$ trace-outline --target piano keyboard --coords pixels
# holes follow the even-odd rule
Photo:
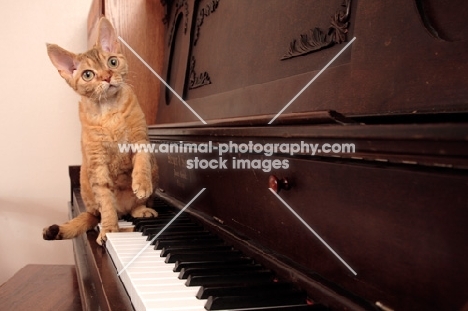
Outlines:
[[[279,281],[272,272],[226,244],[220,239],[192,221],[188,215],[182,214],[144,252],[119,276],[124,285],[136,311],[147,310],[156,311],[189,310],[329,310],[322,305],[312,304],[307,298],[306,293],[295,288],[292,284]],[[175,216],[175,212],[166,207],[162,213],[157,207],[160,217],[152,219],[134,219],[130,222],[120,222],[121,227],[134,226],[134,232],[107,233],[106,248],[113,261],[117,271],[121,271],[170,220]]]

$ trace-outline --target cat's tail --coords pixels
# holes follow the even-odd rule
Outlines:
[[[43,236],[44,240],[55,240],[70,239],[80,235],[87,231],[92,229],[97,226],[99,222],[99,218],[88,212],[83,212],[76,217],[69,221],[59,226],[55,224],[50,226],[43,229]]]

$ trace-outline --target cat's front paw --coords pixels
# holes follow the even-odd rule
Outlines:
[[[97,244],[101,246],[105,245],[105,243],[107,239],[104,233],[101,231],[98,236],[96,240]]]
[[[119,232],[119,227],[117,226],[104,226],[104,223],[101,227],[100,232],[96,240],[96,241],[100,246],[104,246],[106,241],[107,241],[107,237],[106,234],[110,232]]]
[[[60,228],[58,225],[54,224],[55,225],[52,225],[43,229],[43,239],[46,240],[61,240],[62,238],[62,237],[60,233]]]
[[[134,179],[132,183],[132,189],[137,198],[140,199],[148,198],[152,193],[153,192],[152,183],[150,179],[142,178],[137,178],[139,179]]]

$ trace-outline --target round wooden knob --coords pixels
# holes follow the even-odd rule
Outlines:
[[[291,187],[289,182],[287,178],[284,178],[280,179],[274,175],[270,175],[269,178],[269,188],[273,189],[276,193],[279,193],[281,189],[285,190],[289,190]]]

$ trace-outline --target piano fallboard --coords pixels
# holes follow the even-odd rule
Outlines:
[[[194,203],[193,209],[222,224],[223,228],[242,233],[243,241],[270,249],[267,257],[288,261],[307,277],[293,277],[309,291],[317,296],[314,281],[340,292],[333,284],[339,284],[339,288],[372,303],[381,302],[395,310],[461,310],[467,302],[468,286],[467,245],[468,228],[465,224],[468,217],[466,190],[468,183],[468,160],[467,138],[468,128],[466,123],[399,123],[395,121],[388,124],[332,121],[327,124],[302,123],[284,118],[281,125],[271,127],[252,122],[248,127],[235,121],[228,126],[221,119],[212,126],[177,125],[149,127],[151,140],[156,146],[185,143],[221,145],[226,144],[272,144],[309,142],[320,143],[355,143],[356,153],[308,155],[302,154],[291,155],[279,152],[270,156],[253,152],[234,152],[223,154],[222,159],[227,160],[227,168],[189,168],[188,163],[195,158],[220,161],[216,149],[211,153],[193,153],[187,152],[157,153],[162,194],[186,203],[202,187],[207,188],[205,195]],[[280,190],[279,195],[353,269],[356,275],[349,269],[268,190],[271,176],[288,179],[291,190]],[[278,167],[265,172],[262,167],[234,168],[232,163],[237,159],[252,161],[275,160],[288,161],[288,168]],[[328,294],[322,293],[319,300],[325,298]],[[341,308],[330,301],[330,306]]]

